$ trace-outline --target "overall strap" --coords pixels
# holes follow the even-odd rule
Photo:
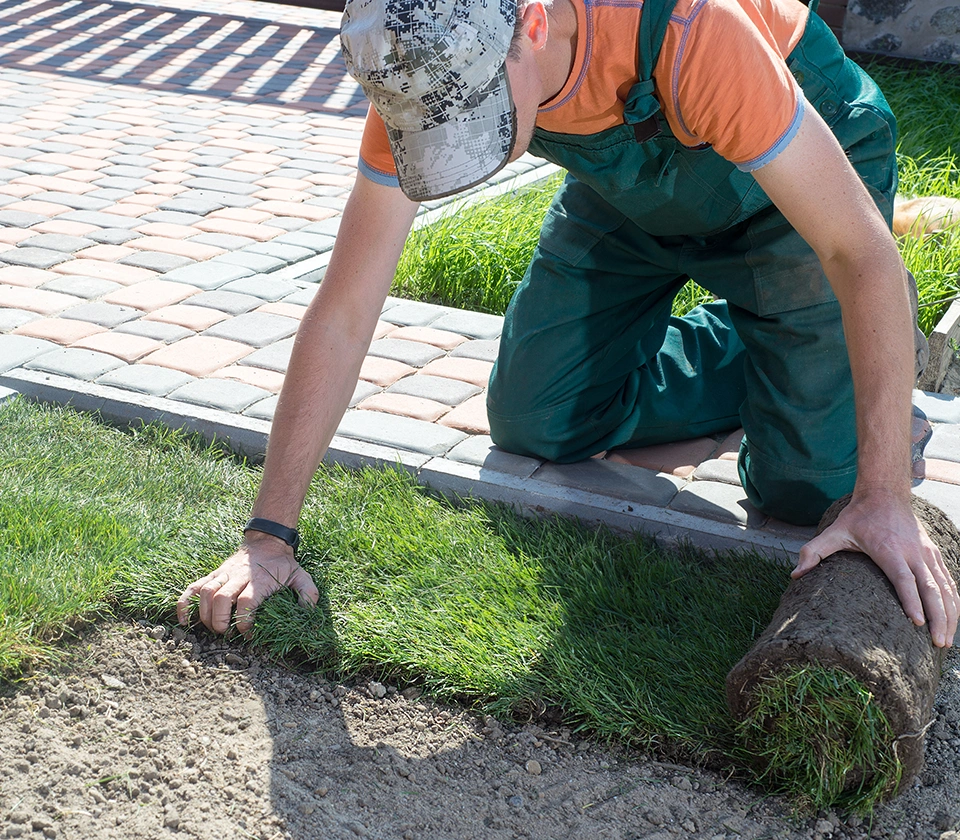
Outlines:
[[[629,90],[624,109],[624,123],[633,127],[637,142],[643,142],[659,135],[661,130],[657,114],[661,107],[654,94],[653,72],[657,62],[669,21],[677,0],[644,0],[641,12],[638,40],[638,82]]]

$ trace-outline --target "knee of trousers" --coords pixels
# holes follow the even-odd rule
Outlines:
[[[511,411],[501,403],[494,403],[488,395],[487,411],[491,437],[495,444],[508,452],[560,463],[567,463],[580,460],[592,453],[584,454],[584,442],[582,433],[568,422],[563,422],[561,418],[565,413],[554,408],[534,412]]]
[[[741,482],[749,499],[759,510],[785,522],[798,525],[815,525],[832,502],[851,492],[855,483],[857,472],[856,460],[833,468],[820,468],[792,463],[770,457],[752,447],[744,440],[739,451],[738,466]]]

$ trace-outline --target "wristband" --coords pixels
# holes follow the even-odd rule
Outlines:
[[[281,540],[287,544],[296,552],[300,542],[300,535],[296,529],[290,528],[268,519],[254,517],[248,520],[244,528],[244,533],[251,530],[261,532],[275,537]]]

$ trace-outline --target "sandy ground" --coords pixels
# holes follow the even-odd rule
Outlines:
[[[7,837],[146,840],[161,838],[380,838],[394,840],[445,840],[695,838],[944,838],[959,840],[960,816],[960,655],[950,657],[927,744],[927,766],[915,786],[875,814],[872,823],[833,812],[793,819],[788,804],[718,775],[595,744],[566,730],[506,724],[461,709],[439,706],[389,685],[366,683],[349,687],[283,669],[217,639],[138,624],[102,627],[71,648],[70,661],[54,676],[38,677],[0,697],[0,835]]]

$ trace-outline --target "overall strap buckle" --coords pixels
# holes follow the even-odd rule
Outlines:
[[[662,130],[660,121],[655,113],[646,120],[632,124],[634,135],[637,142],[642,143],[655,138],[661,134]]]

